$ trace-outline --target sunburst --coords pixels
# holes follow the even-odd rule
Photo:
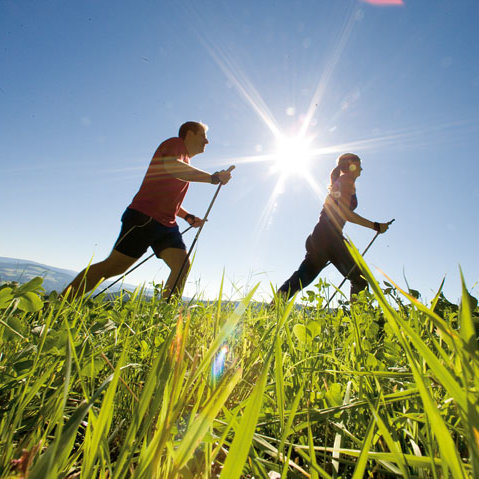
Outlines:
[[[278,171],[281,176],[303,176],[308,173],[311,160],[314,154],[311,144],[313,138],[308,138],[301,136],[280,136],[277,140],[276,151],[273,155],[273,170]]]

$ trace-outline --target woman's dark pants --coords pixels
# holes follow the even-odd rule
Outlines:
[[[345,244],[345,239],[328,220],[321,219],[314,229],[312,234],[306,239],[306,253],[305,258],[299,267],[285,283],[279,288],[278,293],[283,293],[289,299],[298,291],[310,284],[316,277],[329,261],[346,277],[350,280],[351,285],[350,296],[358,293],[362,290],[367,288],[368,284],[366,280],[361,276],[360,271],[356,265]]]

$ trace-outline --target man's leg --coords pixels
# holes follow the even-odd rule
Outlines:
[[[176,281],[175,289],[173,292],[174,295],[181,296],[186,278],[189,271],[190,265],[189,259],[185,262],[187,255],[186,250],[178,248],[166,248],[160,252],[160,258],[163,259],[170,269],[170,274],[163,289],[162,298],[167,299]]]
[[[108,258],[85,269],[77,275],[75,279],[69,284],[61,294],[63,297],[69,290],[69,298],[75,297],[79,292],[82,294],[86,293],[92,289],[98,282],[123,273],[132,265],[137,261],[137,259],[126,255],[115,250],[113,250]]]

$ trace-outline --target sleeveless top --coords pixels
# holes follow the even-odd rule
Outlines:
[[[319,222],[326,222],[336,228],[338,232],[342,232],[342,230],[346,221],[340,216],[333,206],[334,205],[354,211],[358,205],[355,186],[354,179],[347,175],[341,175],[334,183],[329,194],[326,199],[320,214]]]

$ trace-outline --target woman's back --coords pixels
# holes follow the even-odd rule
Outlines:
[[[340,175],[331,187],[320,214],[320,221],[326,221],[333,225],[341,232],[346,221],[341,211],[345,209],[352,211],[357,207],[358,203],[356,195],[355,178],[354,178],[347,174]]]

